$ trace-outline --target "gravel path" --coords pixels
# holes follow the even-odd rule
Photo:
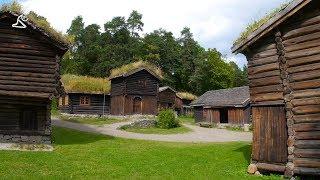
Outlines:
[[[99,127],[94,125],[90,125],[75,123],[53,119],[53,125],[77,130],[87,132],[98,133],[117,137],[133,139],[150,140],[158,141],[177,142],[221,142],[244,141],[252,141],[252,132],[240,132],[225,130],[226,129],[206,128],[198,127],[198,126],[183,124],[188,128],[192,129],[192,132],[181,134],[160,135],[154,134],[142,134],[130,132],[119,130],[117,128],[127,124],[132,123],[130,121],[126,122],[117,123],[101,126]]]

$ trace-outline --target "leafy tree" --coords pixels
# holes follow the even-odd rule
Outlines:
[[[230,62],[230,64],[233,69],[235,73],[234,81],[233,82],[233,86],[236,87],[244,86],[248,84],[247,69],[247,67],[245,66],[242,71],[235,62]]]

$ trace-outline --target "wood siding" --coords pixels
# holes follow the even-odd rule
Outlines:
[[[159,92],[158,97],[158,109],[174,108],[174,107],[176,100],[176,93],[173,91],[169,89],[167,89],[161,92]]]
[[[16,19],[8,17],[1,19],[0,32],[0,94],[6,95],[27,96],[49,98],[53,94],[58,95],[57,88],[60,84],[59,77],[59,70],[60,68],[58,62],[59,61],[58,50],[49,43],[41,38],[39,35],[29,31],[29,28],[23,29],[15,29],[10,26],[17,21]]]
[[[204,116],[204,111],[202,106],[197,106],[195,107],[194,108],[194,112],[195,120],[196,124],[197,122],[201,122],[205,119]]]
[[[75,93],[71,93],[73,94],[68,94],[69,96],[69,104],[64,106],[59,106],[59,109],[63,112],[73,114],[93,114],[102,115],[104,112],[105,116],[106,114],[110,114],[110,97],[109,95],[105,95],[105,104],[103,105],[104,98],[104,94],[91,94]],[[90,99],[90,104],[88,105],[80,105],[80,97],[83,96],[88,96]],[[103,109],[104,106],[104,111]]]
[[[23,97],[5,96],[0,96],[0,134],[6,134],[33,135],[44,134],[46,129],[46,123],[50,120],[50,116],[47,112],[50,107],[48,104],[50,104],[49,100],[44,99],[30,98]],[[27,111],[32,111],[35,116],[37,124],[37,129],[32,130],[22,130],[23,112]]]
[[[250,106],[244,108],[227,107],[224,109],[227,109],[228,120],[228,124],[240,125],[249,124],[250,122]],[[220,109],[222,108],[208,108],[204,109],[204,118],[206,122],[215,123],[220,123]]]
[[[147,71],[143,70],[126,77],[119,77],[111,80],[111,115],[130,115],[134,114],[134,110],[133,106],[134,98],[141,97],[141,114],[156,115],[157,113],[158,96],[159,80]]]
[[[285,164],[287,161],[287,145],[286,147],[287,137],[285,111],[284,106],[276,106],[272,107],[252,107],[252,114],[255,119],[253,123],[254,131],[253,137],[252,156],[253,160],[264,163],[279,164]]]
[[[254,135],[253,150],[253,159],[259,162],[267,162],[269,165],[281,163],[284,167],[288,163],[294,163],[294,169],[286,168],[281,168],[287,176],[292,176],[293,172],[299,174],[304,174],[319,175],[320,161],[320,128],[320,62],[320,1],[311,1],[310,3],[263,38],[247,49],[245,53],[249,62],[249,66],[250,94],[253,105],[258,107],[253,108]],[[283,139],[280,145],[268,140],[273,136],[278,136],[282,138],[274,139],[278,141],[287,135],[286,145]],[[272,168],[264,170],[273,170],[278,168]],[[264,169],[268,166],[260,166]]]

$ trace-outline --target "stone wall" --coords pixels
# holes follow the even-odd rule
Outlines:
[[[35,136],[17,135],[12,135],[0,134],[0,143],[18,143],[35,144],[51,144],[51,136],[49,135],[39,136]]]

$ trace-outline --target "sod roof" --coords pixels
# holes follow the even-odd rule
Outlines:
[[[281,5],[280,7],[273,10],[262,18],[258,20],[254,21],[246,27],[246,28],[240,35],[238,39],[236,39],[233,45],[232,50],[234,52],[241,52],[244,48],[253,43],[276,27],[290,17],[296,12],[312,1],[313,0],[290,0],[290,1]]]
[[[163,78],[161,69],[154,65],[145,61],[138,61],[133,63],[121,66],[121,67],[111,70],[111,71],[109,79],[111,79],[119,77],[125,77],[133,74],[142,70],[146,70],[160,80]]]
[[[197,99],[198,97],[197,96],[187,92],[177,92],[176,94],[180,99],[191,100],[192,100],[192,101]]]
[[[27,14],[25,14],[21,5],[15,1],[12,2],[7,4],[5,4],[1,5],[0,10],[0,16],[2,15],[9,14],[17,18],[17,17],[21,15],[25,15],[26,18],[27,16],[27,21],[24,23],[32,29],[39,31],[43,36],[45,36],[51,40],[56,45],[61,49],[65,51],[67,50],[70,44],[70,43],[67,37],[62,34],[62,33],[55,30],[45,18],[36,14],[35,12],[31,11]]]
[[[69,93],[80,93],[99,94],[106,94],[110,93],[111,85],[110,81],[108,79],[102,78],[97,78],[86,76],[82,76],[67,74],[63,75],[61,79],[62,82],[66,92]]]

